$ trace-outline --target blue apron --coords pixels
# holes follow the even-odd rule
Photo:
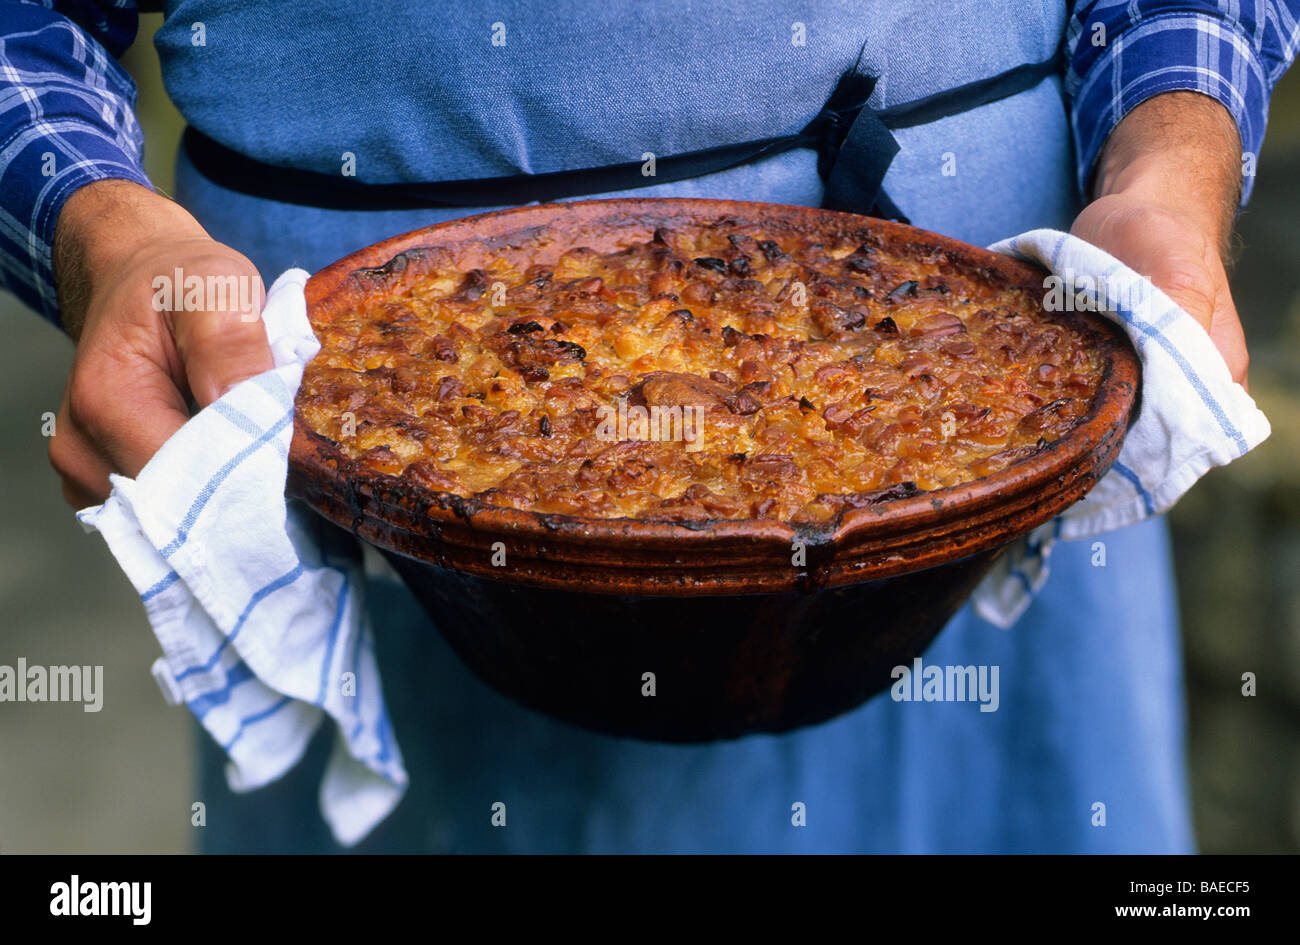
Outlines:
[[[969,702],[894,702],[886,692],[847,716],[798,732],[699,746],[661,745],[586,733],[516,705],[479,682],[457,661],[404,588],[376,563],[368,587],[381,669],[412,785],[400,808],[358,848],[373,851],[1190,851],[1181,668],[1168,541],[1162,521],[1107,535],[1104,567],[1088,543],[1061,543],[1048,585],[1016,628],[1002,632],[963,608],[925,654],[927,664],[999,666],[1000,700],[994,713]],[[828,4],[792,17],[767,1],[622,6],[590,1],[461,3],[454,12],[396,0],[311,5],[185,0],[171,4],[158,40],[168,90],[186,119],[208,136],[256,160],[334,175],[350,154],[359,179],[374,184],[483,178],[607,165],[795,133],[815,117],[866,43],[863,68],[878,77],[869,101],[879,111],[1051,56],[1065,28],[1064,5],[989,2],[965,12],[932,2]],[[1078,206],[1059,78],[991,104],[893,132],[899,146],[883,189],[914,224],[981,244],[1037,226],[1067,227]],[[268,279],[292,264],[312,270],[386,236],[491,207],[371,211],[314,208],[235,192],[203,176],[183,153],[178,161],[177,194],[215,237],[249,255]],[[315,803],[330,734],[323,728],[305,762],[276,785],[239,797],[225,787],[221,751],[201,737],[201,795],[210,813],[198,841],[207,850],[334,850]],[[825,195],[815,150],[798,149],[713,174],[636,190],[639,196],[702,196],[820,206]],[[490,824],[495,802],[506,803],[507,827]],[[205,24],[206,47],[194,46],[196,21]]]

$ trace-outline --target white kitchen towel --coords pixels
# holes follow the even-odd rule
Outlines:
[[[275,369],[239,384],[184,425],[134,479],[114,475],[107,502],[77,513],[84,526],[100,532],[142,599],[163,653],[153,671],[169,702],[186,704],[230,757],[227,775],[232,790],[249,791],[276,780],[297,763],[326,714],[336,723],[332,752],[320,790],[321,811],[339,842],[348,846],[364,838],[399,802],[408,780],[386,711],[365,607],[359,544],[284,495],[294,400],[306,364],[320,348],[307,318],[304,287],[309,274],[299,268],[285,273],[270,288],[262,317],[272,349]]]
[[[1059,231],[1040,228],[993,245],[991,249],[1033,262],[1051,270],[1044,286],[1047,301],[1064,309],[1096,311],[1121,327],[1131,340],[1143,366],[1140,410],[1111,469],[1085,498],[1008,550],[971,597],[979,615],[1003,628],[1012,626],[1048,579],[1048,557],[1055,540],[1091,538],[1167,511],[1211,468],[1228,464],[1260,444],[1270,433],[1269,423],[1247,392],[1235,381],[1204,328],[1150,282],[1107,253],[1078,238]]]

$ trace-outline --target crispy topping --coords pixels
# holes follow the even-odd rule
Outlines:
[[[841,245],[734,224],[660,230],[649,241],[603,255],[579,246],[544,266],[510,261],[464,272],[443,258],[417,283],[317,327],[323,349],[306,371],[297,406],[308,425],[376,473],[403,477],[413,485],[510,507],[577,516],[677,521],[756,518],[819,523],[843,511],[971,481],[1027,457],[1063,436],[1086,415],[1099,383],[1101,363],[1075,322],[1045,313],[1032,293],[999,287],[947,264],[941,252],[913,258],[858,240]],[[366,270],[367,285],[382,285],[406,267]]]

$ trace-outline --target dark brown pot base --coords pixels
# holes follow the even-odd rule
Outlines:
[[[701,742],[756,733],[778,733],[825,721],[853,709],[890,685],[901,654],[921,655],[994,562],[1000,548],[933,568],[814,593],[681,598],[595,595],[520,586],[459,573],[389,552],[384,552],[456,653],[483,681],[525,705],[590,730],[666,742]],[[654,673],[654,696],[643,695],[645,673]]]

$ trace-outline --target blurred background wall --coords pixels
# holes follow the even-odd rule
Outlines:
[[[1206,478],[1172,513],[1189,678],[1191,774],[1198,840],[1204,852],[1300,852],[1300,449],[1300,69],[1293,69],[1276,91],[1251,206],[1238,223],[1242,246],[1233,284],[1250,343],[1252,392],[1273,422],[1273,438],[1245,459]],[[0,663],[104,665],[106,698],[102,711],[91,715],[75,704],[0,704],[0,852],[128,852],[188,850],[191,846],[190,805],[195,802],[191,754],[194,734],[184,709],[166,707],[148,671],[158,652],[138,600],[97,536],[85,536],[62,500],[40,431],[42,412],[56,411],[73,350],[69,341],[4,293],[0,298],[0,481],[8,504],[0,537]],[[137,111],[147,135],[146,169],[162,191],[170,193],[174,157],[182,123],[165,96],[151,39],[162,15],[147,15],[125,65],[141,86]],[[1258,675],[1258,696],[1243,698],[1241,677],[1247,671]]]

